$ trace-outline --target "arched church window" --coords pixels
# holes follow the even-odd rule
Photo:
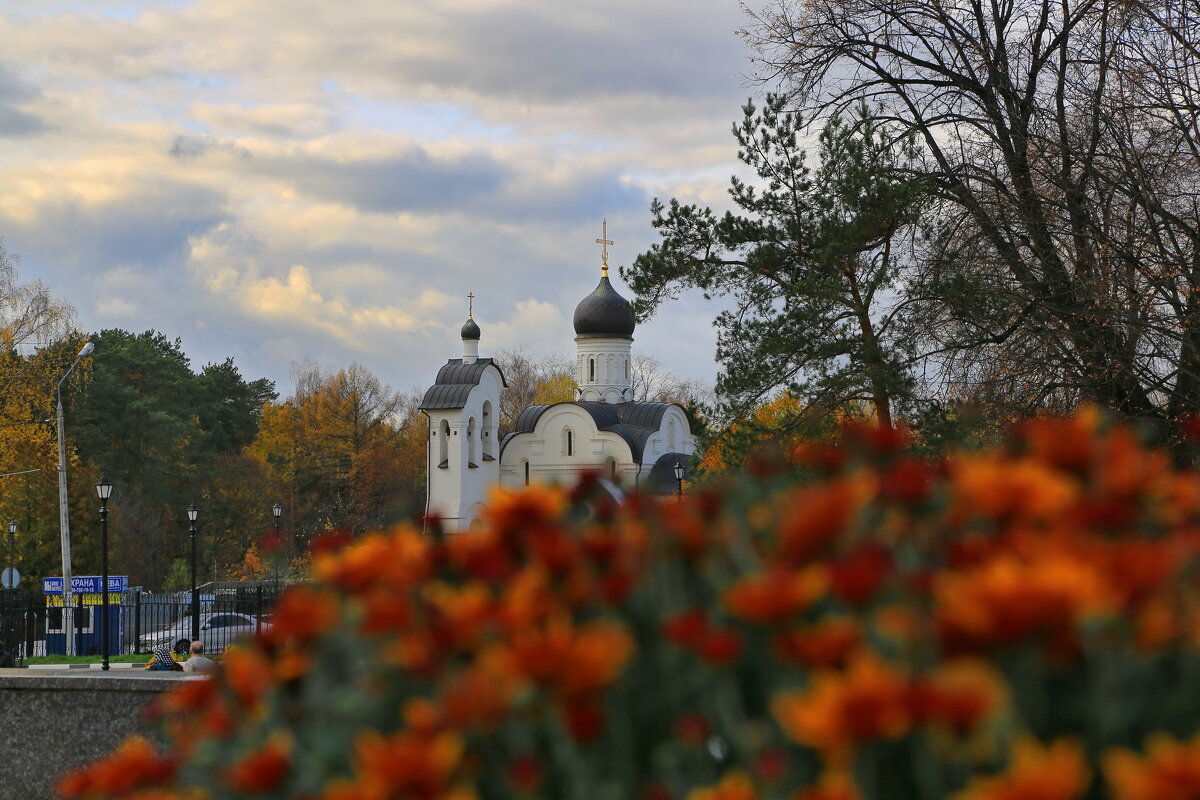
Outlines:
[[[492,407],[490,401],[484,401],[483,406],[481,423],[482,451],[484,460],[490,460],[494,458],[493,449],[493,440],[496,432],[493,430]]]
[[[440,426],[439,457],[439,467],[444,468],[448,467],[448,457],[450,430],[448,421],[443,419]]]
[[[605,380],[610,383],[615,380],[616,375],[615,362],[615,356],[610,354],[606,359]]]
[[[617,468],[616,459],[610,456],[606,458],[606,464],[610,479],[616,482],[617,476]]]
[[[624,378],[627,382],[629,379],[629,361],[625,359],[624,364]]]
[[[526,486],[530,485],[530,463],[527,459],[523,461],[524,485]]]
[[[589,372],[589,376],[588,378],[589,382],[595,382],[595,358],[589,358],[588,362]]]
[[[563,437],[563,454],[566,456],[572,456],[574,453],[574,436],[573,431],[569,428],[564,428]]]
[[[474,417],[470,417],[468,422],[467,431],[468,457],[467,455],[468,466],[472,467],[476,466],[476,435],[475,437],[476,422]]]
[[[676,452],[676,425],[674,419],[670,419],[668,423],[668,452]]]

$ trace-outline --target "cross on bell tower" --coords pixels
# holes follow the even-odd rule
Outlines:
[[[608,270],[607,257],[607,246],[616,243],[607,239],[607,224],[605,218],[602,224],[602,238],[596,239],[596,243],[602,244],[602,277],[607,277]]]

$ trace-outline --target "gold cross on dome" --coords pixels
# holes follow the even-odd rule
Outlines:
[[[474,296],[473,292],[468,294],[469,304],[469,319],[473,317],[473,302]]]
[[[603,221],[602,234],[602,238],[594,240],[597,243],[602,244],[602,276],[607,277],[608,266],[607,263],[607,246],[616,243],[607,239],[607,224],[606,217]]]

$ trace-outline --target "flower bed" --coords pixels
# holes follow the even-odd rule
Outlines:
[[[350,542],[328,537],[313,549],[314,583],[284,595],[268,639],[228,654],[219,679],[183,685],[157,708],[174,746],[163,753],[133,739],[106,760],[62,780],[59,790],[70,798],[264,797],[357,800],[416,798],[564,798],[882,800],[897,798],[1169,800],[1200,797],[1200,613],[1195,567],[1200,537],[1200,477],[1171,467],[1165,454],[1140,447],[1131,431],[1086,412],[1073,419],[1031,421],[1001,449],[926,463],[910,456],[896,431],[849,430],[840,444],[805,447],[794,456],[815,478],[798,484],[782,466],[757,461],[745,481],[701,488],[678,502],[639,497],[618,508],[595,495],[590,480],[569,492],[536,487],[494,497],[483,530],[440,538],[404,528]]]

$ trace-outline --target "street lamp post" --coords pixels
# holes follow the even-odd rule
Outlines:
[[[278,599],[280,589],[279,584],[279,554],[282,548],[282,543],[280,537],[280,525],[283,508],[282,504],[277,502],[272,507],[273,522],[274,528],[276,553],[274,557],[275,591],[276,599]]]
[[[101,502],[100,514],[102,530],[102,612],[101,627],[102,645],[101,649],[102,657],[102,671],[109,671],[110,644],[109,623],[109,575],[108,552],[108,508],[107,504],[112,492],[113,486],[105,474],[96,485],[97,494]]]
[[[63,407],[61,390],[63,384],[81,360],[92,353],[95,344],[88,341],[81,349],[74,362],[59,381],[57,387],[57,419],[58,475],[61,555],[62,563],[62,599],[63,625],[66,655],[75,655],[75,631],[73,615],[73,599],[70,542],[68,510],[68,499]]]
[[[189,521],[189,527],[191,550],[191,603],[192,609],[191,618],[192,622],[191,629],[191,640],[196,642],[199,638],[199,610],[196,568],[196,522],[198,515],[198,509],[194,503],[186,510]]]
[[[682,497],[682,487],[685,470],[685,468],[681,461],[677,461],[673,468],[674,476],[677,482],[677,501],[681,503]]]

